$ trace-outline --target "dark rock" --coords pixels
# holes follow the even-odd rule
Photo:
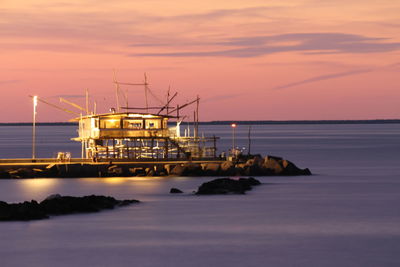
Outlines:
[[[262,156],[257,155],[252,158],[247,160],[246,163],[247,166],[261,166],[264,160],[262,160],[264,159],[260,157]]]
[[[44,219],[49,217],[49,215],[54,215],[78,213],[89,212],[96,212],[105,209],[112,209],[118,206],[125,206],[134,203],[140,202],[136,200],[117,200],[112,197],[91,195],[82,197],[63,196],[56,194],[48,197],[40,203],[37,203],[34,199],[30,202],[26,201],[22,203],[10,204],[0,201],[0,221],[14,221],[29,220]]]
[[[171,169],[169,173],[170,175],[183,176],[184,172],[185,172],[185,168],[180,164],[175,165],[172,169]]]
[[[153,177],[151,176],[155,176],[155,170],[152,168],[147,168],[145,169],[146,175],[146,176]]]
[[[166,171],[166,172],[168,175],[172,173],[171,172],[174,167],[173,165],[169,164],[165,164],[164,167]]]
[[[311,175],[311,173],[309,169],[301,169],[291,162],[278,157],[270,156],[268,156],[263,159],[265,160],[263,161],[261,170],[255,170],[251,172],[252,174],[250,175],[258,175],[257,172],[259,172],[264,175],[284,175],[288,176],[295,175]]]
[[[312,175],[311,171],[307,168],[306,168],[302,170],[302,175]]]
[[[271,172],[276,175],[277,175],[281,174],[283,170],[283,166],[279,162],[283,159],[275,157],[268,156],[264,158],[264,161],[262,165],[262,168],[267,170],[267,171]]]
[[[171,188],[170,191],[171,194],[182,193],[184,192],[177,188]]]
[[[245,179],[247,178],[240,178],[239,180],[240,182],[249,184],[251,186],[256,186],[261,184],[262,183],[258,180],[252,177],[248,177],[250,178]]]
[[[10,170],[8,172],[12,179],[13,178],[30,178],[35,177],[34,172],[32,169],[26,168],[20,168],[16,169]]]
[[[231,179],[227,178],[219,178],[202,184],[198,189],[199,190],[195,193],[199,195],[222,194],[243,194],[247,191],[252,189],[252,186],[260,184],[260,182],[253,178],[242,178],[238,180]]]
[[[311,173],[309,169],[304,169],[304,170],[299,168],[294,164],[291,162],[287,160],[282,160],[281,163],[283,167],[282,175],[311,175]]]
[[[174,167],[171,171],[170,173],[171,175],[182,176],[201,176],[204,174],[200,164],[194,163],[186,163],[184,164],[179,164]]]
[[[202,168],[200,164],[196,163],[185,163],[184,166],[185,167],[187,172],[186,171],[185,176],[202,176],[204,173]]]
[[[165,167],[163,166],[165,165],[156,165],[154,168],[154,175],[157,176],[163,176],[167,175],[168,172],[167,171]]]
[[[269,155],[265,158],[267,158],[272,159],[277,161],[282,160],[284,159],[281,157]]]
[[[119,176],[123,175],[124,172],[122,167],[120,167],[116,165],[111,165],[113,166],[108,167],[108,174],[112,175],[113,176]]]
[[[30,220],[43,219],[48,218],[48,216],[40,205],[34,200],[30,202],[26,201],[22,203],[14,204],[9,204],[5,202],[0,201],[0,221],[25,221]]]
[[[6,171],[2,170],[0,170],[0,178],[11,178],[10,174]]]
[[[220,173],[221,165],[218,163],[203,163],[205,164],[201,164],[205,176],[211,176],[218,175]]]
[[[129,168],[130,175],[139,176],[145,176],[146,174],[145,169],[142,167],[138,167],[134,168]]]
[[[235,175],[236,171],[235,168],[235,164],[231,161],[225,161],[221,163],[220,172],[221,175]]]

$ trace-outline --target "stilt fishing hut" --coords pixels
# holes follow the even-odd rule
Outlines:
[[[192,101],[175,107],[170,106],[177,93],[171,96],[169,87],[166,101],[162,101],[152,92],[148,86],[147,78],[145,74],[143,83],[123,83],[116,80],[114,72],[114,83],[116,87],[116,109],[112,108],[108,114],[92,114],[75,118],[79,122],[78,137],[72,139],[82,143],[82,158],[103,159],[127,159],[131,160],[148,159],[205,159],[216,158],[216,142],[218,137],[199,137],[199,97]],[[144,86],[145,98],[145,107],[129,107],[128,100],[128,90],[125,94],[121,89],[120,85],[127,86]],[[196,105],[193,115],[192,132],[189,125],[182,136],[180,124],[188,116],[180,116],[180,110],[195,103]],[[160,107],[149,107],[148,100],[149,94],[158,100]],[[121,94],[126,103],[124,107],[120,105],[120,98]],[[169,127],[173,122],[169,120],[175,120],[176,127]],[[159,111],[154,113],[148,112],[155,109]],[[146,113],[137,112],[145,109]]]
[[[79,121],[79,137],[72,139],[82,143],[84,158],[103,159],[158,159],[191,158],[196,159],[216,157],[216,143],[217,137],[198,137],[195,130],[193,137],[187,134],[181,137],[180,130],[180,122],[178,118],[176,127],[169,127],[168,119],[176,118],[168,115],[136,113],[110,113],[85,116],[75,119]]]

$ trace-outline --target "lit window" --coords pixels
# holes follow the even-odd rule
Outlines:
[[[160,127],[160,120],[146,120],[146,128],[149,129],[159,129]]]
[[[100,120],[100,128],[105,129],[113,129],[120,128],[120,120],[118,119],[110,119],[104,120]]]
[[[142,126],[142,120],[136,120],[124,119],[123,124],[123,128],[126,129],[140,129],[144,128]]]

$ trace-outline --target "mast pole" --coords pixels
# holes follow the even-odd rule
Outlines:
[[[198,137],[198,133],[199,119],[199,101],[200,99],[198,95],[197,94],[196,109],[196,137]]]
[[[32,159],[35,159],[36,157],[36,114],[37,100],[37,96],[33,96],[33,120],[32,137]]]
[[[80,114],[79,129],[80,127],[81,142],[81,157],[83,160],[84,156],[84,145],[83,132],[83,128],[82,113]]]
[[[120,109],[119,104],[119,84],[116,79],[116,72],[114,68],[114,82],[116,86],[116,102],[117,106],[116,109],[118,113]]]
[[[144,74],[144,83],[145,89],[144,87],[145,91],[145,97],[146,109],[147,114],[148,112],[148,98],[147,89],[148,91],[147,76],[145,72]]]
[[[89,96],[88,89],[87,87],[85,92],[86,102],[86,115],[89,115]]]
[[[193,128],[194,134],[194,138],[197,139],[197,135],[196,122],[196,111],[194,111],[193,114],[193,122],[194,130]]]
[[[167,98],[167,108],[166,106],[167,116],[169,112],[169,104],[170,90],[170,86],[168,87]]]

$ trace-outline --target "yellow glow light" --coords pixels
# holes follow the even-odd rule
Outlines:
[[[37,105],[37,99],[38,97],[37,96],[33,96],[33,104],[35,108]]]

